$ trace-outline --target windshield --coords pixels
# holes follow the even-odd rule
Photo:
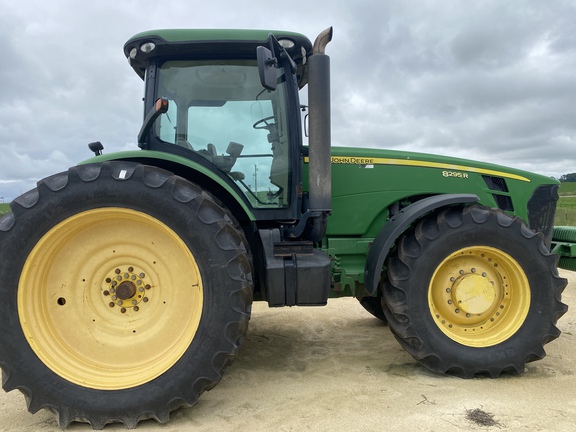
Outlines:
[[[276,91],[267,91],[261,85],[256,61],[243,60],[227,62],[203,61],[172,61],[164,63],[159,69],[157,97],[169,98],[169,110],[156,121],[155,133],[164,142],[195,151],[236,182],[254,207],[265,208],[286,207],[289,202],[290,181],[289,142],[285,95],[285,84],[279,83]],[[280,68],[278,77],[283,76]]]

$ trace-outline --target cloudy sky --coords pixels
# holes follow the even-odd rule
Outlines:
[[[576,1],[566,0],[311,0],[304,2],[197,0],[93,0],[0,0],[0,195],[6,202],[33,187],[38,179],[63,170],[91,156],[86,143],[98,140],[104,144],[107,152],[137,148],[135,139],[141,125],[143,84],[129,66],[121,50],[125,41],[137,32],[157,28],[254,28],[292,30],[306,34],[312,41],[325,27],[334,26],[334,40],[326,49],[332,60],[333,145],[390,148],[451,155],[498,163],[557,177],[576,170]]]

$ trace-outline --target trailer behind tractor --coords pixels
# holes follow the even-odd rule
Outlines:
[[[247,330],[253,300],[266,301],[270,307],[325,305],[330,297],[353,296],[373,315],[386,321],[399,342],[415,359],[433,371],[467,378],[522,373],[527,362],[544,358],[544,345],[560,335],[556,322],[567,309],[560,298],[567,281],[557,275],[558,254],[565,269],[573,266],[571,233],[553,239],[558,182],[544,176],[486,163],[420,153],[350,147],[331,147],[329,57],[324,53],[333,31],[328,28],[312,43],[303,35],[290,32],[243,30],[158,30],[137,34],[124,45],[124,54],[145,85],[144,121],[138,137],[139,150],[107,154],[100,142],[89,144],[95,156],[66,171],[38,181],[37,187],[12,201],[10,212],[0,220],[0,357],[4,391],[22,390],[32,413],[44,407],[55,412],[62,428],[74,421],[88,421],[96,430],[116,421],[131,427],[149,417],[165,423],[174,409],[195,404],[201,393],[214,387],[236,356]],[[308,106],[303,120],[299,91],[308,89]],[[309,144],[304,146],[304,128],[309,132]]]

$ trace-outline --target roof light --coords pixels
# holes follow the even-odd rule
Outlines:
[[[155,44],[152,42],[144,42],[140,47],[141,51],[145,53],[149,53],[153,50],[155,49]]]
[[[278,43],[286,49],[289,49],[295,46],[295,42],[289,39],[281,39],[277,41],[280,42]]]

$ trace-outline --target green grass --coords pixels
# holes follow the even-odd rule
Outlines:
[[[559,191],[560,199],[557,205],[557,210],[554,222],[555,226],[576,226],[576,182],[562,182]]]
[[[10,208],[8,203],[0,203],[0,216],[2,216],[10,211]]]
[[[562,182],[560,186],[559,193],[560,196],[568,196],[572,195],[576,196],[576,182]]]

